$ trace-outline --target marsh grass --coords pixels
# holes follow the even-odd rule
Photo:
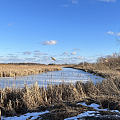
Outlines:
[[[56,65],[51,66],[49,65],[16,65],[12,64],[14,65],[8,64],[2,64],[4,65],[0,64],[0,77],[10,77],[23,76],[30,75],[39,74],[45,72],[52,71],[56,71],[61,70],[61,67]]]
[[[91,73],[107,78],[108,77],[112,78],[115,77],[120,77],[120,55],[115,53],[115,54],[104,57],[102,57],[98,58],[97,62],[95,63],[87,63],[87,62],[83,64],[84,63],[80,63],[79,65],[73,65],[72,68],[80,69],[85,71]]]
[[[43,106],[48,108],[49,106],[57,104],[59,105],[59,104],[67,102],[84,101],[90,102],[92,100],[97,103],[102,104],[100,105],[104,107],[103,108],[117,109],[120,110],[119,101],[120,101],[119,92],[120,94],[120,89],[116,82],[120,82],[120,79],[112,80],[110,78],[107,80],[103,80],[103,82],[95,85],[91,82],[84,83],[78,82],[77,82],[74,84],[68,83],[70,84],[65,84],[65,83],[57,85],[48,85],[47,88],[42,87],[42,88],[39,87],[37,83],[37,82],[33,85],[30,87],[29,88],[26,84],[24,88],[8,88],[0,89],[1,100],[0,103],[0,107],[2,111],[2,115],[8,116],[12,116],[25,113],[29,111],[36,111],[40,110],[40,107]]]
[[[43,109],[49,109],[50,106],[58,105],[57,111],[58,111],[62,110],[67,111],[69,117],[70,116],[74,113],[79,114],[74,110],[73,111],[72,107],[66,107],[65,103],[70,103],[84,101],[88,103],[96,103],[100,104],[103,108],[115,109],[120,110],[120,82],[119,71],[116,71],[112,69],[109,69],[109,67],[103,64],[101,66],[99,62],[98,64],[88,64],[84,66],[74,66],[75,68],[80,69],[86,70],[90,72],[90,71],[104,76],[106,79],[101,82],[102,83],[97,83],[96,85],[91,82],[81,83],[83,82],[76,82],[75,84],[69,83],[64,83],[64,82],[58,85],[53,85],[52,82],[45,88],[43,82],[43,87],[39,87],[37,83],[37,81],[34,85],[30,86],[25,85],[25,87],[23,88],[11,88],[5,87],[7,88],[0,89],[0,108],[2,111],[2,115],[8,116],[12,116],[21,114],[34,111],[39,111]],[[55,66],[51,68],[51,66],[46,68],[47,67],[43,66],[43,69],[37,67],[29,66],[21,66],[19,70],[16,70],[19,68],[17,67],[13,70],[9,68],[10,67],[9,65],[8,71],[3,72],[3,67],[1,71],[2,75],[6,76],[7,72],[12,71],[10,72],[14,71],[16,76],[21,76],[31,74],[39,74],[37,73],[48,71],[49,67],[49,71],[58,70],[61,68]],[[61,109],[60,105],[61,106],[63,107]],[[51,79],[52,81],[52,77],[51,75]],[[81,110],[82,112],[85,110]],[[73,108],[75,109],[76,107]],[[69,114],[72,113],[71,115]]]

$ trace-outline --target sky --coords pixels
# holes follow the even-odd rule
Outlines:
[[[48,64],[51,63],[79,63],[83,61],[94,62],[98,57],[112,54],[115,52],[119,53],[120,43],[119,41],[120,37],[120,0],[0,0],[0,63],[17,62],[32,62]],[[56,57],[56,62],[52,61],[51,57]]]

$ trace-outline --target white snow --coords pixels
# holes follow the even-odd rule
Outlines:
[[[25,120],[30,117],[31,117],[31,120],[37,119],[39,116],[39,115],[43,115],[44,114],[49,113],[49,111],[44,111],[46,112],[38,112],[28,113],[20,116],[8,117],[4,117],[2,116],[1,120]]]
[[[80,102],[82,103],[77,103],[77,105],[89,106],[84,102]]]
[[[120,113],[118,110],[112,110],[106,109],[102,109],[98,108],[100,107],[100,105],[93,103],[89,105],[88,105],[84,102],[80,102],[82,103],[77,103],[77,105],[82,105],[87,107],[91,107],[97,111],[87,111],[78,115],[77,116],[64,119],[65,120],[78,120],[78,118],[88,117],[93,116],[98,117],[96,116],[100,116],[100,112],[98,111],[108,111],[113,112]],[[116,116],[117,116],[117,115],[116,114]]]
[[[82,105],[87,107],[91,107],[97,111],[87,111],[76,116],[64,119],[65,120],[78,120],[78,118],[88,117],[86,116],[90,117],[91,116],[97,116],[95,117],[100,116],[100,112],[98,111],[108,111],[113,112],[120,113],[118,110],[114,110],[104,109],[100,109],[100,105],[93,103],[89,105],[88,105],[84,102],[80,102],[82,103],[77,103],[77,105]],[[37,112],[29,113],[22,115],[18,117],[19,116],[9,117],[4,117],[2,116],[1,120],[26,120],[27,118],[32,117],[29,119],[33,120],[38,119],[36,118],[41,117],[39,116],[47,113],[49,113],[49,111],[44,111],[46,112]]]
[[[99,112],[97,111],[88,111],[83,113],[82,113],[74,117],[63,119],[66,120],[78,120],[78,118],[80,118],[88,116],[90,117],[91,116],[98,116],[99,114]]]
[[[108,109],[102,109],[98,108],[101,106],[99,105],[94,103],[90,105],[88,105],[88,107],[92,107],[94,109],[98,111],[108,111]]]
[[[96,110],[99,111],[108,111],[108,109],[102,109],[98,108],[100,107],[100,105],[93,103],[89,105],[88,105],[84,102],[80,102],[82,103],[77,103],[77,105],[82,105],[87,107],[91,107]]]
[[[118,110],[111,110],[111,112],[113,112],[120,113]]]

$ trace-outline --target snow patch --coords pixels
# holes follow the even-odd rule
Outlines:
[[[82,118],[88,116],[86,117],[96,116],[100,115],[98,111],[88,111],[83,113],[82,113],[74,117],[63,119],[66,120],[78,120],[78,118]]]
[[[108,111],[108,109],[102,109],[98,108],[100,107],[100,105],[93,103],[89,105],[88,105],[84,102],[80,102],[82,103],[77,103],[77,105],[82,105],[87,107],[91,107],[96,110],[99,111]]]
[[[77,105],[82,105],[87,107],[88,105],[84,102],[80,102],[82,103],[77,103]]]
[[[77,103],[77,105],[82,105],[87,107],[91,107],[97,111],[87,111],[78,115],[77,116],[64,119],[65,120],[78,120],[80,118],[87,117],[91,117],[92,116],[96,117],[100,116],[100,111],[108,111],[113,112],[120,113],[118,110],[114,110],[104,109],[100,109],[100,105],[98,104],[93,103],[89,105],[88,105],[84,102],[80,102],[82,103]],[[118,117],[118,115],[114,115],[117,117]]]
[[[98,111],[108,111],[108,109],[102,109],[98,108],[101,106],[99,105],[94,103],[90,105],[88,105],[88,107],[92,107],[94,109]]]
[[[42,115],[50,112],[48,111],[44,111],[46,112],[37,112],[29,113],[22,115],[18,117],[19,116],[9,117],[4,117],[2,116],[1,120],[25,120],[29,118],[30,116],[31,118],[29,119],[34,120],[36,119],[40,116],[38,115]]]

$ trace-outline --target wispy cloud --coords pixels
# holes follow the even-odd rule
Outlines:
[[[27,62],[35,62],[36,60],[36,58],[32,57],[28,57],[30,58],[25,58],[24,61]]]
[[[46,45],[56,45],[57,43],[57,41],[55,40],[51,40],[49,41],[45,41],[41,44]]]
[[[68,56],[70,54],[67,52],[63,52],[62,56],[63,55],[64,56]]]
[[[11,25],[12,27],[14,23],[8,23],[9,28]]]
[[[117,36],[120,37],[120,32],[119,33],[118,31]]]
[[[107,34],[110,35],[118,37],[120,37],[120,32],[116,32],[118,33],[112,31],[108,31]]]
[[[98,1],[110,3],[108,2],[116,2],[118,0],[98,0]]]
[[[80,2],[77,0],[72,0],[72,4],[78,4]]]
[[[86,58],[82,56],[77,56],[77,59],[82,60],[84,60]]]
[[[72,6],[73,5],[77,5],[79,2],[79,0],[67,0],[69,1],[65,4],[61,5],[62,7],[67,8]]]
[[[33,53],[29,51],[25,51],[24,53],[23,51],[23,55],[31,55]]]
[[[41,57],[41,55],[49,55],[46,53],[41,52],[37,50],[35,51],[34,51],[33,55],[34,53],[34,57]]]
[[[76,55],[77,53],[75,51],[70,54],[72,55]]]
[[[10,24],[9,22],[8,26],[12,26],[11,22]]]
[[[107,34],[111,35],[115,35],[116,34],[112,31],[108,31]]]
[[[63,5],[60,6],[66,8],[67,8],[71,5],[67,4],[63,4]]]
[[[71,50],[75,51],[80,51],[80,49],[78,48],[75,48]]]

